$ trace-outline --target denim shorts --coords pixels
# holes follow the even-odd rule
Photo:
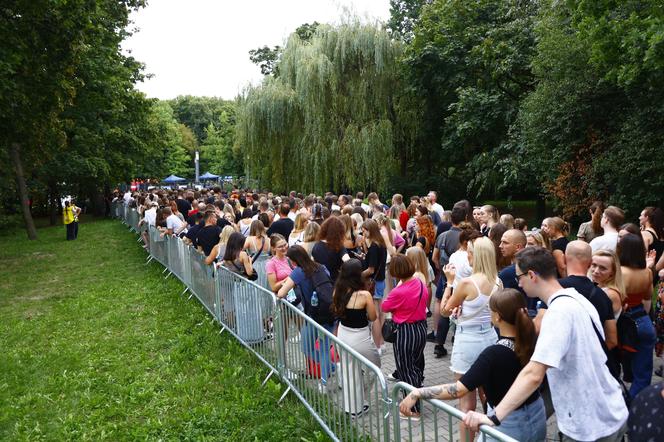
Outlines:
[[[373,298],[376,299],[381,300],[384,296],[385,285],[385,281],[380,281],[376,280],[375,283],[375,288]]]
[[[462,324],[457,324],[451,358],[451,370],[457,374],[465,374],[475,361],[481,352],[488,347],[496,343],[498,338],[494,328],[489,324],[481,324],[465,326]]]
[[[546,416],[543,399],[541,397],[530,404],[524,405],[513,411],[502,421],[500,426],[496,427],[495,429],[519,441],[526,442],[537,442],[544,441],[546,437]],[[487,436],[486,441],[496,441],[496,439]]]

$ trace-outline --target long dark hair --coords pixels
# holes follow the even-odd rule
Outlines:
[[[601,219],[604,209],[605,211],[605,204],[601,201],[596,201],[591,204],[589,209],[591,213],[591,226],[596,235],[603,232],[601,225]]]
[[[288,248],[286,255],[289,259],[296,263],[296,265],[302,269],[307,277],[309,277],[318,269],[320,265],[314,261],[312,259],[304,248],[298,245],[295,245]]]
[[[648,221],[655,232],[659,240],[664,240],[664,212],[661,208],[649,206],[644,209],[645,215],[648,219]]]
[[[535,327],[527,312],[525,300],[522,294],[515,289],[502,289],[491,295],[489,303],[490,309],[500,315],[501,319],[516,327],[515,346],[514,350],[522,366],[524,366],[529,362],[534,350],[536,339]]]
[[[233,232],[230,236],[227,243],[223,259],[225,261],[229,261],[231,262],[237,259],[244,246],[245,241],[245,237],[241,233],[237,232]]]
[[[331,308],[334,315],[341,318],[345,315],[346,307],[353,293],[365,289],[365,282],[362,273],[362,263],[356,259],[350,259],[342,264],[334,289],[333,299]]]
[[[618,240],[617,251],[621,265],[627,267],[637,269],[646,269],[645,248],[645,244],[641,236],[632,233],[628,233]]]

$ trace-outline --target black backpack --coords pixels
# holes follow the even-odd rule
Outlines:
[[[308,313],[310,317],[320,324],[330,324],[334,322],[334,318],[331,311],[332,299],[334,287],[333,283],[330,277],[327,273],[324,267],[321,265],[313,273],[310,278],[314,290],[317,294],[318,302],[318,306],[311,306],[311,299],[309,302],[310,311]]]

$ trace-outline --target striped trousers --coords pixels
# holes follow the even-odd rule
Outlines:
[[[415,322],[400,324],[398,328],[395,341],[393,345],[397,372],[399,380],[407,383],[417,388],[422,387],[424,378],[424,350],[426,343],[427,324],[425,320]],[[420,405],[419,400],[415,407],[415,411],[419,412]]]

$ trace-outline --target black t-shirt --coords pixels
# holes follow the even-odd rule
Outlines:
[[[294,221],[287,217],[282,217],[273,223],[272,223],[267,232],[268,237],[276,233],[281,234],[284,238],[288,239],[294,227]]]
[[[205,226],[201,228],[196,237],[195,245],[201,247],[203,251],[206,256],[210,254],[212,249],[219,241],[219,236],[222,229],[215,225],[213,226]]]
[[[196,224],[189,228],[187,232],[186,237],[192,241],[192,243],[195,243],[198,233],[204,226],[204,222],[199,222],[201,223]]]
[[[584,276],[579,276],[574,275],[559,279],[560,285],[564,288],[573,288],[591,302],[597,311],[602,324],[605,321],[615,319],[611,301],[607,294],[600,288],[594,285],[594,283],[588,278]]]
[[[470,391],[474,390],[480,386],[484,387],[488,403],[493,407],[496,407],[504,397],[521,371],[522,367],[514,351],[503,345],[499,344],[495,344],[486,348],[478,357],[467,372],[460,378],[460,382]],[[536,400],[539,396],[537,389],[524,403],[529,404]]]
[[[563,236],[551,242],[551,249],[552,251],[559,250],[563,252],[563,254],[565,253],[567,245],[568,245],[569,241],[566,237]]]
[[[325,266],[328,270],[332,281],[335,282],[339,272],[339,270],[343,262],[342,257],[347,254],[347,250],[343,246],[339,251],[335,251],[329,248],[326,242],[320,241],[312,247],[312,257],[316,262]]]
[[[218,217],[217,220],[217,226],[222,229],[226,226],[232,225],[231,224],[231,223],[223,217]]]
[[[176,198],[176,205],[178,209],[178,210],[183,216],[187,216],[188,212],[192,209],[192,207],[191,203],[187,200],[178,198],[177,200]]]
[[[374,268],[374,273],[368,277],[371,279],[375,278],[376,281],[385,281],[385,270],[387,253],[387,249],[379,246],[373,242],[367,251],[363,267],[366,269],[370,267]]]

